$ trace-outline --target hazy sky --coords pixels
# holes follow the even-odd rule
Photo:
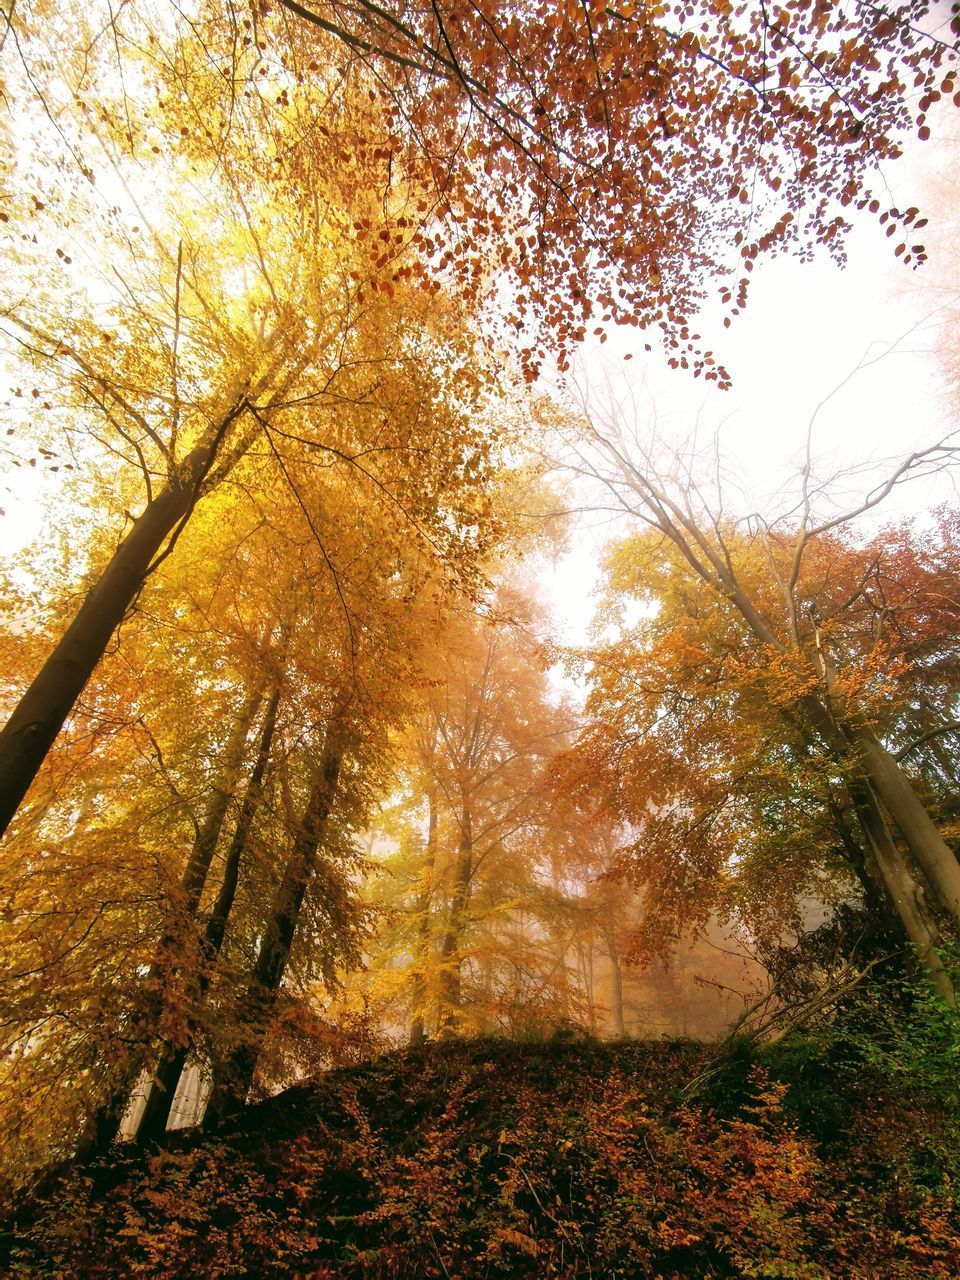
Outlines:
[[[951,262],[951,229],[931,212],[931,226],[923,231],[931,260],[915,273],[893,256],[894,243],[870,218],[859,221],[849,239],[849,264],[842,270],[823,257],[808,265],[786,257],[756,265],[748,307],[729,330],[703,328],[704,336],[734,377],[734,389],[721,393],[669,368],[658,354],[646,355],[635,333],[616,332],[581,361],[580,380],[600,394],[607,370],[630,379],[659,434],[682,440],[696,424],[703,439],[718,431],[733,506],[773,514],[783,503],[782,492],[802,466],[810,417],[816,414],[811,435],[815,475],[874,460],[881,475],[886,462],[943,437],[960,419],[947,394],[935,351],[946,305],[960,296],[959,251]],[[585,640],[600,547],[609,531],[588,516],[573,533],[572,550],[547,576],[544,584],[555,608],[561,638],[573,644]],[[955,162],[958,150],[943,141],[920,146],[887,176],[901,206],[922,205],[936,174]],[[936,503],[957,499],[960,470],[948,476],[905,484],[877,513],[881,521],[920,514]],[[864,493],[872,486],[866,476],[857,482]],[[621,360],[626,351],[634,352],[628,365]]]

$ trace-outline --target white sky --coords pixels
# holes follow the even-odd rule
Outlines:
[[[646,400],[659,435],[682,440],[699,420],[698,434],[706,438],[718,431],[721,453],[743,496],[727,495],[744,511],[776,512],[777,494],[802,465],[809,422],[816,410],[811,446],[815,472],[825,473],[874,459],[881,475],[884,463],[937,440],[960,423],[960,413],[947,396],[934,350],[944,306],[960,297],[960,245],[951,252],[951,229],[930,212],[931,225],[920,232],[931,259],[916,273],[893,256],[894,243],[871,218],[861,219],[849,237],[849,265],[841,270],[824,257],[806,265],[788,257],[756,264],[748,306],[729,330],[701,328],[705,340],[733,375],[734,389],[722,393],[669,368],[656,352],[649,356],[633,332],[611,331],[607,343],[585,353],[579,379],[599,384],[605,367],[626,375]],[[585,517],[574,531],[571,552],[543,576],[543,588],[554,609],[558,641],[575,644],[587,641],[601,545],[613,530]],[[924,194],[960,155],[960,149],[934,142],[921,146],[887,176],[900,207],[925,206]],[[959,470],[950,475],[905,484],[876,512],[879,523],[920,514],[942,501],[958,501]],[[858,365],[890,349],[889,353],[853,373]],[[629,365],[621,360],[627,350],[634,354]]]

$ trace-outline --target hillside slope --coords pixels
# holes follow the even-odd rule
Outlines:
[[[613,1044],[568,1039],[534,1045],[485,1040],[434,1045],[421,1053],[396,1053],[250,1107],[239,1123],[213,1136],[182,1136],[165,1147],[70,1175],[15,1233],[13,1276],[108,1277],[449,1277],[799,1277],[826,1280],[954,1280],[960,1273],[960,1227],[949,1191],[960,1170],[960,1142],[951,1110],[896,1097],[891,1084],[848,1057],[816,1058],[803,1043],[784,1046],[759,1066],[744,1049],[692,1104],[681,1093],[705,1065],[705,1049],[689,1044]]]

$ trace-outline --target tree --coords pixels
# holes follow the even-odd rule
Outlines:
[[[558,807],[549,787],[549,765],[573,727],[571,708],[553,702],[545,680],[544,658],[532,633],[538,613],[527,576],[500,589],[490,618],[464,612],[450,618],[440,634],[430,685],[403,744],[403,784],[382,826],[392,849],[374,886],[375,899],[388,913],[374,952],[370,989],[387,1001],[388,1017],[409,1017],[414,1046],[433,1033],[452,1034],[467,1027],[509,1026],[521,973],[537,986],[536,970],[556,964],[541,920]],[[558,984],[546,982],[542,987],[551,1000]]]
[[[403,701],[423,681],[421,650],[449,599],[452,578],[472,585],[471,558],[502,526],[481,455],[462,458],[456,396],[429,393],[436,379],[464,377],[464,364],[446,367],[442,348],[410,345],[410,359],[391,372],[378,365],[383,402],[340,405],[337,421],[342,452],[356,448],[365,429],[377,432],[362,475],[344,458],[317,464],[317,452],[279,424],[232,472],[231,483],[195,513],[124,627],[123,640],[95,672],[4,852],[2,885],[7,896],[5,1042],[11,1050],[6,1113],[48,1155],[72,1144],[85,1111],[92,1121],[81,1144],[98,1150],[112,1135],[140,1069],[163,1079],[168,1105],[179,1068],[229,1058],[251,1018],[246,997],[269,902],[279,891],[297,827],[309,806],[310,778],[334,704],[347,700],[354,741],[335,819],[315,851],[301,909],[287,914],[298,930],[292,960],[277,969],[277,1019],[264,1018],[257,1034],[275,1071],[285,1026],[303,1025],[293,983],[335,985],[339,966],[353,960],[365,910],[352,911],[358,862],[350,834],[386,770],[384,736]],[[469,427],[477,447],[493,451],[506,423],[475,414]],[[264,792],[255,805],[257,762],[266,745]],[[278,682],[282,692],[275,735],[267,723]]]
[[[175,172],[174,145],[212,197],[197,210],[209,227],[229,207],[227,233],[204,255],[189,224],[151,235],[154,281],[144,298],[131,288],[141,265],[113,263],[124,338],[105,363],[98,304],[70,317],[51,312],[43,289],[28,306],[22,280],[14,279],[6,315],[30,358],[65,375],[75,401],[103,417],[109,445],[142,469],[148,500],[0,737],[0,826],[8,823],[131,601],[198,500],[228,474],[274,411],[357,393],[333,384],[332,352],[344,355],[338,326],[316,328],[318,291],[330,284],[329,233],[335,228],[355,253],[353,270],[333,269],[348,331],[363,300],[392,298],[399,282],[436,294],[449,266],[462,298],[475,298],[495,268],[512,270],[520,284],[515,323],[529,312],[567,348],[584,335],[590,316],[663,326],[680,362],[725,382],[712,356],[699,354],[690,317],[733,246],[745,271],[735,289],[740,306],[755,257],[790,242],[840,244],[845,206],[869,204],[865,167],[898,152],[897,134],[912,118],[902,95],[907,72],[924,91],[919,116],[953,86],[949,44],[918,29],[923,3],[850,20],[811,1],[774,14],[729,4],[634,13],[600,6],[541,14],[552,39],[536,39],[537,21],[503,23],[479,6],[468,16],[434,7],[421,30],[415,16],[362,5],[355,20],[286,3],[277,24],[257,10],[240,26],[217,5],[191,18],[130,14],[83,20],[79,44],[63,49],[39,10],[11,14],[7,92],[29,104],[47,130],[46,176],[71,174],[68,192],[14,197],[10,244],[43,246],[28,272],[35,284],[55,241],[104,222],[88,152],[98,147],[124,197],[105,214],[109,243],[129,259],[148,192],[157,175],[155,153]],[[314,38],[341,52],[327,80],[308,54]],[[228,303],[238,273],[256,282],[242,319]],[[464,251],[452,250],[439,222],[450,210]],[[315,325],[306,351],[296,319],[310,314]],[[904,228],[917,218],[912,209],[882,214]],[[503,216],[502,192],[517,201],[517,219]],[[266,212],[275,196],[291,216],[285,221]],[[56,270],[69,268],[75,258],[57,246]],[[540,359],[536,344],[524,348],[529,374]]]
[[[909,128],[927,137],[926,111],[955,88],[956,15],[945,32],[928,2],[847,8],[804,0],[782,6],[702,0],[650,5],[587,3],[568,6],[533,0],[510,9],[482,0],[471,5],[343,4],[281,0],[275,26],[267,18],[251,26],[247,38],[282,47],[289,34],[311,29],[323,54],[342,65],[359,59],[373,70],[394,104],[394,144],[410,168],[419,163],[433,179],[435,216],[420,234],[438,266],[448,265],[462,290],[476,295],[493,261],[517,281],[507,322],[521,327],[526,317],[543,327],[526,336],[525,359],[531,375],[543,357],[546,334],[559,344],[561,364],[592,322],[662,328],[674,361],[725,385],[728,376],[702,348],[693,327],[701,303],[715,288],[734,315],[746,299],[750,271],[757,256],[790,247],[805,253],[819,243],[840,257],[849,208],[868,209],[900,234],[905,261],[922,261],[924,252],[911,233],[918,211],[889,209],[884,194],[871,191],[877,169],[896,155]]]
[[[940,908],[957,927],[960,865],[932,819],[928,804],[891,744],[892,726],[909,718],[909,707],[893,700],[902,683],[906,655],[941,632],[927,627],[909,589],[896,610],[872,595],[873,579],[894,585],[896,569],[884,574],[879,567],[883,542],[857,547],[848,527],[882,498],[902,476],[950,458],[945,444],[911,456],[857,507],[818,521],[808,467],[798,510],[780,523],[753,517],[741,526],[708,505],[688,464],[686,484],[663,481],[645,452],[611,423],[596,428],[597,445],[612,466],[605,478],[610,493],[657,534],[620,554],[623,585],[656,581],[664,563],[673,599],[670,608],[641,626],[662,636],[668,647],[659,654],[607,654],[597,672],[605,707],[611,695],[632,727],[627,738],[612,734],[614,751],[631,741],[643,756],[645,734],[655,743],[659,724],[682,726],[684,751],[701,762],[700,771],[683,772],[697,796],[677,791],[677,755],[664,757],[646,790],[649,822],[666,833],[663,855],[671,867],[670,843],[684,827],[692,836],[704,821],[717,822],[734,844],[686,841],[692,875],[722,880],[739,838],[732,820],[756,782],[765,806],[791,794],[792,780],[806,778],[821,815],[852,816],[871,864],[911,941],[944,997],[955,999],[936,949],[939,935],[909,865],[914,860]],[[795,830],[802,859],[810,841],[790,816],[781,815],[776,825],[777,868]],[[652,659],[669,673],[634,677],[636,663]],[[834,830],[833,839],[849,857],[849,829]],[[690,903],[682,879],[673,881],[680,898]]]
[[[454,474],[481,476],[497,434],[477,417],[486,378],[480,344],[396,263],[371,260],[369,244],[402,239],[415,189],[399,177],[382,200],[372,193],[385,168],[381,149],[371,144],[384,127],[378,108],[351,83],[298,87],[296,71],[285,72],[286,96],[282,110],[266,108],[265,91],[235,104],[226,138],[198,128],[195,114],[212,92],[222,96],[222,75],[201,59],[195,36],[178,30],[162,41],[149,25],[135,32],[153,51],[138,71],[136,96],[94,60],[81,92],[51,48],[47,90],[60,96],[56,138],[104,148],[108,181],[119,188],[118,204],[105,207],[88,173],[61,193],[61,156],[40,152],[33,197],[18,199],[4,231],[16,265],[6,278],[5,331],[38,387],[31,398],[47,407],[49,425],[30,423],[28,441],[52,457],[77,448],[90,465],[114,468],[123,491],[115,543],[101,553],[79,608],[0,732],[0,829],[7,826],[113,634],[148,581],[174,548],[197,505],[225,482],[253,449],[271,453],[283,484],[293,483],[280,455],[292,447],[350,471],[372,498],[403,509],[436,553],[454,563],[466,535],[478,537],[482,500],[455,529],[433,498]],[[74,257],[49,247],[67,233],[78,242]],[[69,272],[80,275],[81,293],[67,290]],[[298,196],[305,183],[314,196],[308,204]],[[448,431],[459,409],[459,432]]]
[[[594,321],[661,327],[677,361],[725,384],[727,375],[703,349],[691,325],[714,280],[734,314],[744,302],[755,257],[791,246],[806,254],[817,243],[840,257],[849,208],[868,209],[901,235],[904,260],[922,261],[923,245],[910,242],[919,211],[889,209],[876,169],[899,154],[903,138],[913,126],[927,137],[926,112],[954,92],[957,18],[941,25],[929,0],[848,9],[805,0],[778,7],[706,0],[642,6],[592,3],[565,7],[532,0],[506,15],[485,0],[469,7],[281,1],[276,8],[208,0],[192,17],[183,61],[189,77],[202,74],[204,62],[224,69],[219,93],[208,79],[205,94],[187,94],[186,138],[207,130],[221,147],[246,99],[279,74],[278,105],[295,92],[282,74],[290,70],[299,85],[333,70],[346,78],[359,72],[389,113],[388,128],[375,146],[389,161],[386,184],[398,168],[421,179],[424,196],[402,241],[418,248],[409,268],[436,286],[438,275],[450,275],[467,299],[489,291],[492,264],[517,282],[508,326],[534,322],[523,356],[532,377],[551,334],[566,354]],[[67,56],[57,47],[53,62],[81,81],[97,57],[120,67],[143,45],[132,15],[105,9]],[[43,11],[20,6],[11,16],[9,54],[26,69],[26,82],[7,89],[46,104],[49,28]],[[145,33],[155,45],[180,15],[162,8]],[[83,147],[69,156],[71,165],[88,166]]]

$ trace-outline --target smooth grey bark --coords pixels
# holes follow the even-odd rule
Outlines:
[[[831,800],[829,810],[841,842],[837,852],[852,870],[861,887],[866,908],[876,919],[882,920],[885,931],[903,941],[908,941],[903,924],[890,898],[887,884],[883,879],[872,851],[872,847],[860,822],[861,840],[857,839],[843,806]]]
[[[893,756],[883,745],[872,729],[859,726],[850,729],[851,740],[860,751],[864,771],[877,795],[891,815],[905,842],[942,905],[960,923],[960,865],[953,851],[943,838],[904,772]]]
[[[801,701],[811,722],[838,762],[853,753],[853,759],[844,768],[852,792],[867,789],[874,799],[882,802],[899,830],[908,849],[943,907],[960,923],[960,863],[940,833],[901,766],[872,729],[849,719],[836,720],[827,701],[810,694]],[[905,875],[910,876],[909,868],[895,842],[891,838],[885,848],[887,859],[899,860],[902,865],[897,874],[898,882]],[[822,654],[818,655],[828,698],[837,673]],[[884,876],[884,883],[889,892],[890,883]]]
[[[809,694],[801,700],[812,724],[839,762],[853,750],[854,759],[846,768],[851,789],[865,782],[876,799],[883,803],[900,832],[907,847],[943,907],[960,923],[960,862],[940,833],[918,796],[909,778],[893,754],[886,749],[873,729],[851,718],[837,719],[830,704],[837,677],[835,666],[818,644],[815,656],[824,682],[824,698]],[[757,637],[767,643],[776,642],[769,628],[758,619],[755,610],[747,611],[738,604]],[[898,880],[910,871],[892,838],[887,849],[888,858],[899,859],[903,865],[897,875]]]
[[[953,983],[936,949],[940,941],[939,931],[927,908],[921,890],[896,846],[876,797],[868,786],[860,784],[850,790],[860,823],[890,899],[923,968],[937,991],[949,1005],[957,1006],[957,995]]]
[[[789,643],[779,637],[739,582],[726,547],[712,545],[691,514],[621,456],[618,461],[628,474],[628,482],[645,503],[654,523],[673,543],[697,576],[736,608],[757,640],[780,652],[796,654],[815,663],[823,682],[823,694],[808,693],[801,701],[814,729],[823,737],[839,763],[853,746],[858,757],[846,768],[851,787],[864,780],[890,813],[909,851],[945,909],[960,923],[960,865],[917,795],[908,776],[871,728],[850,717],[836,717],[831,702],[838,675],[835,664],[823,647],[818,629],[815,633],[812,654],[801,641],[795,590],[802,551],[809,537],[805,532],[795,554],[793,574],[787,583],[775,575],[785,602],[790,632]],[[889,855],[904,861],[894,841],[890,842]],[[904,862],[897,877],[909,870]]]

